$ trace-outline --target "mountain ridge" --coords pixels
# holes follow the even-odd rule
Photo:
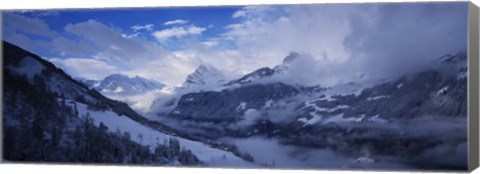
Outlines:
[[[209,64],[201,64],[193,72],[188,75],[187,76],[184,82],[181,87],[182,89],[207,88],[213,88],[221,85],[225,80],[223,73],[213,66]]]

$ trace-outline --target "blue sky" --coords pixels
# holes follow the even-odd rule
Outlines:
[[[198,39],[203,41],[207,38],[213,37],[219,33],[226,32],[222,26],[226,26],[236,21],[231,16],[234,12],[240,9],[241,7],[230,6],[232,7],[217,7],[203,8],[199,7],[179,8],[145,8],[123,9],[70,10],[59,10],[29,11],[14,13],[20,15],[26,18],[40,19],[48,25],[51,30],[67,37],[69,33],[65,33],[64,27],[70,24],[81,23],[89,20],[93,20],[115,29],[123,34],[128,35],[138,34],[138,36],[150,41],[155,41],[155,37],[147,32],[152,31],[167,29],[173,26],[182,26],[181,23],[166,25],[163,23],[175,21],[185,22],[186,26],[191,25],[201,28],[207,28]],[[181,49],[181,44],[178,42],[168,42],[168,44],[164,43],[161,44],[169,49],[176,50]],[[57,56],[55,52],[49,52],[44,49],[38,49],[38,53],[47,56]],[[151,24],[150,30],[140,28]],[[36,35],[28,35],[35,39],[43,39],[34,36]],[[70,39],[76,40],[72,36]],[[134,30],[135,25],[138,29]],[[169,39],[175,40],[173,37]]]
[[[433,59],[446,54],[466,51],[467,33],[467,3],[463,2],[449,3],[334,4],[275,6],[178,7],[173,8],[100,9],[94,10],[69,10],[17,11],[3,12],[3,39],[40,55],[66,70],[72,76],[93,79],[100,79],[112,73],[120,73],[132,76],[139,75],[173,86],[181,84],[187,75],[195,70],[200,64],[209,64],[224,72],[228,78],[234,78],[261,67],[278,65],[289,52],[294,51],[302,53],[312,60],[305,60],[298,72],[306,77],[303,81],[313,81],[330,85],[350,81],[366,74],[372,78],[379,78],[381,74],[397,74],[425,65]]]

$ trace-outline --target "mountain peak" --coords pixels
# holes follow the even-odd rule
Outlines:
[[[283,60],[282,64],[275,66],[273,69],[268,67],[263,67],[256,70],[244,76],[237,80],[232,81],[226,85],[236,84],[235,83],[241,84],[245,84],[248,83],[269,77],[271,77],[278,73],[285,73],[291,63],[299,58],[301,54],[297,52],[293,51],[292,50]]]
[[[194,72],[188,75],[183,85],[185,87],[189,87],[193,85],[198,85],[217,84],[225,79],[222,73],[217,69],[211,65],[207,64],[201,64]]]
[[[244,84],[252,82],[262,78],[269,77],[275,74],[275,70],[272,69],[268,67],[263,67],[261,68],[256,70],[248,74],[237,80],[231,82],[226,85],[228,85],[237,83],[240,84]]]
[[[112,74],[104,78],[104,79],[107,78],[129,78],[129,76],[123,74],[115,73],[116,74]]]

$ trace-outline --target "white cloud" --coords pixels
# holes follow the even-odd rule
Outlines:
[[[120,73],[133,76],[138,75],[156,80],[169,85],[175,85],[181,83],[189,72],[197,65],[194,61],[181,59],[175,57],[155,42],[136,37],[129,37],[117,29],[109,27],[97,21],[91,20],[75,24],[70,24],[65,27],[65,30],[80,37],[84,43],[91,43],[97,50],[92,57],[91,61],[87,61],[90,59],[66,59],[61,61],[58,59],[52,59],[70,70],[71,73],[87,78],[93,78],[98,79],[113,73]],[[89,66],[97,62],[98,66]],[[188,31],[194,33],[196,31]]]
[[[240,23],[230,25],[225,28],[230,30],[224,34],[225,38],[233,40],[238,47],[254,54],[262,54],[262,52],[269,52],[265,54],[277,55],[271,58],[270,66],[277,64],[291,51],[305,52],[310,54],[316,58],[320,58],[326,54],[331,61],[340,61],[345,59],[349,56],[343,45],[343,38],[348,34],[349,30],[348,24],[345,20],[347,14],[338,14],[333,10],[317,8],[322,6],[288,6],[281,9],[274,10],[266,7],[260,8],[248,8],[247,13],[248,18]],[[264,16],[274,16],[284,11],[285,14],[275,18],[268,19]],[[277,52],[277,54],[272,53]]]
[[[163,24],[166,25],[183,25],[189,22],[190,21],[180,19],[176,19],[176,20],[167,21]]]
[[[206,28],[199,27],[192,25],[191,26],[185,27],[175,27],[158,31],[153,32],[152,34],[157,40],[161,42],[166,40],[172,37],[180,38],[189,35],[199,35],[203,32],[206,31]]]
[[[234,18],[245,17],[247,13],[245,10],[239,10],[235,12],[232,16]]]
[[[130,28],[135,32],[140,31],[138,30],[143,30],[152,31],[154,26],[153,24],[148,24],[144,25],[135,25]]]
[[[244,70],[250,70],[265,66],[272,67],[279,64],[286,55],[291,51],[309,54],[316,61],[305,64],[317,66],[306,66],[298,75],[307,76],[313,74],[310,79],[316,83],[333,85],[359,79],[360,74],[369,74],[365,77],[376,78],[383,78],[387,76],[403,73],[415,67],[424,67],[424,63],[444,54],[460,51],[466,48],[466,3],[459,3],[450,5],[440,4],[397,4],[375,5],[343,4],[304,5],[265,7],[261,6],[247,7],[235,12],[231,17],[238,18],[240,22],[231,24],[223,27],[228,31],[222,35],[223,43],[232,43],[240,53],[243,60],[238,62],[238,67],[245,67]]]
[[[99,58],[104,59],[127,61],[127,62],[139,59],[149,59],[157,57],[161,55],[165,52],[163,48],[153,43],[144,41],[137,37],[125,37],[120,30],[113,28],[109,27],[104,24],[94,20],[87,20],[89,21],[73,24],[69,24],[65,26],[65,30],[69,33],[74,34],[78,36],[84,40],[84,41],[93,45],[101,51],[97,55]]]
[[[198,57],[175,54],[167,51],[155,42],[136,37],[127,37],[119,30],[105,25],[97,21],[91,20],[75,24],[70,24],[65,27],[65,30],[82,38],[84,42],[90,43],[99,50],[94,55],[92,59],[84,59],[70,58],[62,60],[56,59],[52,59],[67,69],[73,74],[87,78],[99,79],[113,73],[120,73],[132,76],[137,75],[156,80],[169,85],[177,85],[182,83],[187,75],[193,71],[199,64]],[[190,26],[183,29],[189,34],[199,34],[205,30],[194,26]],[[92,64],[99,64],[95,66]]]
[[[122,71],[123,74],[132,75],[130,76],[138,75],[149,78],[154,79],[170,86],[175,86],[181,84],[185,79],[187,75],[195,70],[199,64],[196,57],[190,55],[186,55],[171,53],[164,56],[154,59],[149,60],[139,61],[132,65],[130,65],[130,69]]]
[[[207,47],[211,47],[215,46],[219,44],[219,41],[215,40],[209,40],[211,41],[206,41],[201,43],[203,44]]]
[[[176,38],[182,37],[188,34],[187,30],[186,30],[182,27],[176,27],[174,28],[166,29],[152,33],[153,36],[160,41],[163,41],[171,37],[178,37]]]
[[[107,62],[90,58],[67,58],[63,59],[59,58],[50,58],[49,61],[60,67],[64,70],[70,74],[74,74],[79,77],[90,79],[100,80],[109,75],[115,73],[119,71],[116,67]]]
[[[270,17],[268,13],[276,10],[274,6],[256,5],[254,6],[247,6],[233,13],[232,18],[257,18],[259,17],[266,18]]]
[[[331,66],[325,64],[336,64],[346,61],[350,56],[343,43],[343,39],[349,34],[350,29],[346,20],[348,13],[344,14],[333,9],[325,8],[325,6],[284,6],[275,8],[271,7],[253,7],[241,9],[245,12],[241,18],[241,22],[232,24],[226,26],[227,32],[221,36],[225,41],[233,43],[241,54],[242,59],[239,66],[244,68],[243,71],[251,71],[261,67],[273,67],[281,63],[283,59],[292,51],[310,54],[316,60],[319,67],[310,67],[313,68],[321,68]],[[313,75],[318,77],[318,74]]]
[[[138,32],[136,33],[128,35],[130,34],[121,34],[122,37],[129,39],[136,37],[137,37],[141,34]]]
[[[131,76],[140,76],[156,80],[169,85],[174,86],[182,83],[187,75],[195,70],[200,63],[197,61],[195,56],[182,54],[173,53],[164,56],[150,59],[137,60],[135,63],[121,62],[116,61],[114,62],[93,58],[52,58],[48,60],[72,75],[89,79],[94,79],[99,80],[111,74],[118,73],[125,74]],[[97,55],[96,57],[102,57]]]
[[[206,28],[199,27],[193,26],[191,26],[186,29],[188,29],[188,33],[191,34],[200,34],[206,30]]]

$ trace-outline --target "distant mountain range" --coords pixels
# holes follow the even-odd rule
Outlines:
[[[121,74],[112,74],[99,81],[94,80],[80,79],[79,80],[86,85],[91,88],[93,88],[100,92],[110,94],[117,94],[130,95],[148,92],[149,91],[162,89],[165,85],[161,83],[154,80],[147,79],[139,76],[131,77]]]
[[[127,104],[138,112],[145,112],[149,110],[152,103],[162,92],[167,87],[163,84],[154,80],[144,78],[139,76],[131,77],[121,74],[112,74],[101,80],[90,80],[82,78],[77,78],[77,80],[87,86],[88,88],[97,90],[98,91],[105,96],[109,98],[127,103]]]

